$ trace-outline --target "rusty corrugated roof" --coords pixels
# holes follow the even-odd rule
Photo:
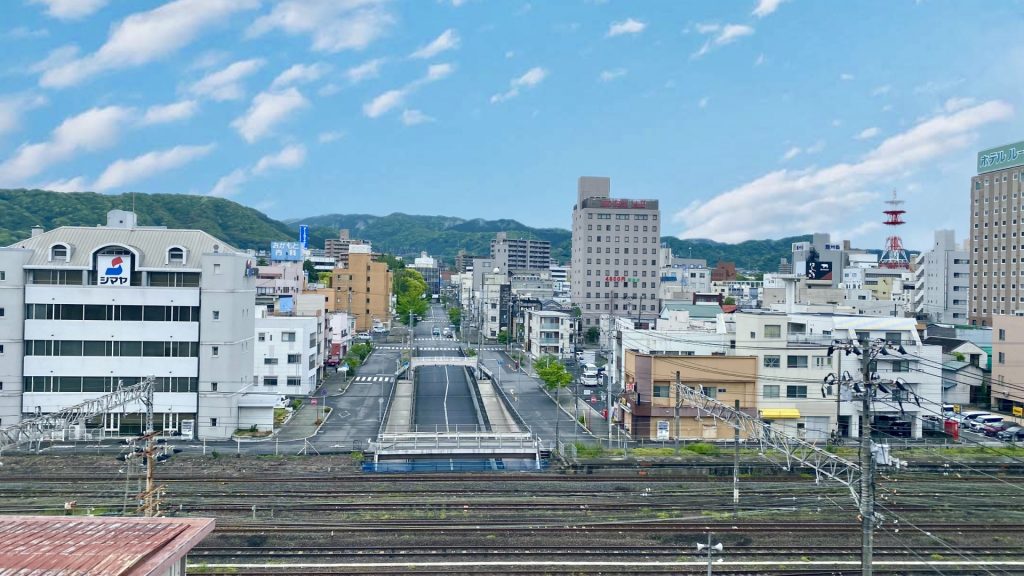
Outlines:
[[[213,519],[133,518],[0,516],[0,576],[108,575],[112,576],[150,574],[157,568],[179,560],[213,528]]]

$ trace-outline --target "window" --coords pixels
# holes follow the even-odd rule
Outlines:
[[[299,354],[288,354],[287,357],[287,363],[290,364],[299,364],[301,360],[301,355]]]
[[[763,398],[780,398],[780,385],[763,385]]]
[[[261,342],[265,342],[266,340],[266,333],[258,333],[258,341]]]
[[[701,389],[704,395],[708,396],[710,398],[717,398],[717,394],[718,390],[715,386],[702,386]]]
[[[308,369],[313,370],[316,366],[316,356],[317,355],[313,354],[308,357]]]
[[[815,367],[819,368],[832,366],[832,358],[829,356],[816,356],[815,359]]]
[[[1001,341],[1005,341],[1005,329],[999,329],[998,332],[998,340]]]
[[[899,332],[885,332],[885,338],[886,342],[897,344],[901,344],[902,338],[902,334]]]
[[[218,424],[218,419],[216,418],[211,418],[211,427],[212,427],[216,428]]]
[[[69,254],[69,250],[67,245],[61,244],[57,244],[52,246],[50,250],[50,260],[63,260],[67,261]]]
[[[780,356],[776,355],[766,355],[763,359],[763,366],[766,368],[781,368],[781,361]]]
[[[910,361],[896,361],[892,363],[892,372],[910,372]]]
[[[218,383],[216,382],[211,382],[211,391],[213,392],[217,392],[218,390]]]
[[[290,386],[300,386],[301,384],[301,378],[297,377],[288,377],[287,380],[287,385]]]
[[[0,281],[5,281],[6,279],[6,272],[4,271],[0,271]]]
[[[808,368],[808,360],[807,356],[787,356],[787,368]]]
[[[177,247],[173,247],[167,250],[167,262],[170,264],[183,264],[185,260],[185,253],[183,248]]]
[[[220,311],[216,310],[215,309],[212,313],[213,320],[218,321],[220,320]]]
[[[1005,364],[1005,353],[1003,352],[998,352],[998,364]]]
[[[0,318],[4,317],[5,315],[5,309],[1,307],[0,308]]]
[[[278,358],[274,357],[268,357],[264,358],[264,364],[267,365],[277,365],[279,362]]]
[[[296,332],[282,332],[282,342],[296,342]]]
[[[668,385],[654,385],[653,390],[653,398],[670,398],[670,390]]]
[[[807,398],[807,386],[799,385],[787,385],[787,398]]]
[[[218,275],[222,274],[221,265],[222,264],[216,263],[213,266],[215,275]]]
[[[277,376],[265,376],[263,379],[263,386],[277,386],[278,382]]]
[[[219,357],[219,346],[212,346],[211,349],[211,353],[212,357]]]

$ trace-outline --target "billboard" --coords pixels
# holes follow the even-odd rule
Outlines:
[[[826,261],[821,261],[817,251],[812,246],[805,262],[805,277],[809,280],[832,281],[833,275],[832,262]]]
[[[309,225],[299,225],[299,243],[303,249],[308,249],[309,245]]]
[[[130,286],[131,264],[131,255],[97,255],[97,285],[101,286],[122,287]]]
[[[271,242],[270,260],[274,262],[291,261],[303,261],[303,250],[300,242]]]
[[[1024,165],[1024,142],[1019,142],[1014,144],[1002,146],[985,150],[978,154],[977,165],[979,174]]]

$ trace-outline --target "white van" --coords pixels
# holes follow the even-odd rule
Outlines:
[[[971,430],[978,432],[983,431],[984,427],[988,425],[995,424],[1003,420],[1003,416],[989,414],[989,415],[980,416],[972,420],[970,424]]]
[[[969,427],[972,421],[976,418],[983,416],[990,415],[990,413],[986,411],[970,411],[966,412],[961,412],[958,419],[961,428],[965,428]]]
[[[592,364],[584,364],[580,379],[580,383],[585,386],[596,386],[600,384],[599,372],[596,365]]]

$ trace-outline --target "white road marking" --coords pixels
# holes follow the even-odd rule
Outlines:
[[[470,561],[428,562],[294,563],[251,564],[247,563],[217,564],[202,564],[210,568],[244,569],[259,568],[283,568],[298,569],[321,568],[370,568],[379,567],[402,568],[439,567],[524,567],[549,566],[586,567],[624,567],[628,566],[671,567],[707,567],[707,561],[609,561]],[[886,560],[874,560],[872,566],[940,567],[993,566],[999,567],[1016,566],[1024,566],[1024,561],[1000,560],[954,561]],[[860,560],[830,560],[749,561],[725,560],[714,564],[719,567],[782,567],[797,564],[801,566],[860,566]],[[189,566],[198,566],[190,562]]]
[[[444,407],[445,424],[446,428],[446,432],[449,432],[449,423],[447,409],[447,399],[449,387],[449,378],[448,367],[449,366],[445,365],[445,369],[446,383],[444,401],[443,403]]]

